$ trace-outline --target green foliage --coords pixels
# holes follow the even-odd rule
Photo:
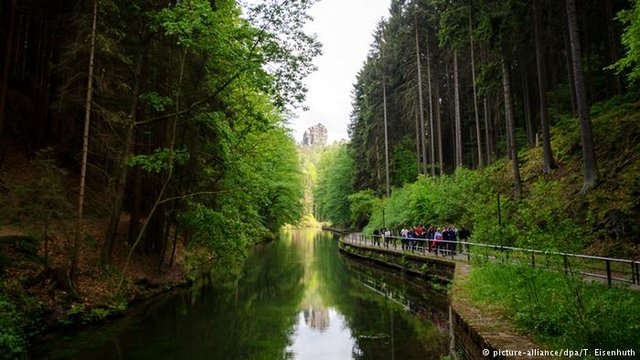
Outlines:
[[[382,212],[376,213],[368,229],[385,226],[393,228],[400,228],[404,226],[412,226],[418,224],[437,224],[470,222],[474,214],[470,208],[476,202],[479,195],[478,191],[483,179],[480,173],[460,168],[455,174],[443,176],[441,178],[421,177],[415,183],[406,185],[399,189],[394,189],[391,196],[385,203],[385,224],[382,223]]]
[[[3,293],[0,293],[0,350],[1,348],[0,357],[2,359],[26,359],[27,342],[26,341],[23,326],[24,321],[23,316],[15,307],[4,295]]]
[[[313,195],[314,188],[318,178],[318,173],[317,168],[321,157],[324,150],[324,146],[319,146],[305,147],[298,147],[298,152],[300,156],[301,168],[303,176],[304,202],[304,215],[308,223],[316,223],[315,219],[313,215],[314,202]]]
[[[574,221],[568,211],[572,198],[571,194],[566,192],[562,184],[541,179],[533,185],[528,196],[522,201],[515,201],[506,193],[499,189],[509,189],[510,183],[508,178],[502,179],[507,163],[501,163],[488,168],[483,172],[460,169],[453,175],[446,175],[439,178],[421,177],[417,182],[393,191],[391,197],[384,202],[384,215],[381,209],[375,213],[365,231],[369,234],[375,228],[388,227],[397,229],[418,224],[434,224],[439,225],[450,224],[465,225],[471,227],[474,241],[547,250],[578,251],[583,248],[590,238],[582,226]],[[499,223],[498,212],[498,193],[503,194],[500,198],[500,213],[502,227]]]
[[[516,211],[520,231],[527,235],[519,237],[518,244],[523,247],[547,250],[559,250],[575,252],[580,252],[585,247],[587,239],[584,228],[580,227],[571,217],[565,205],[573,200],[573,196],[565,192],[561,183],[557,181],[548,181],[540,179],[532,185],[530,195],[525,198]]]
[[[68,326],[80,321],[80,320],[86,312],[86,307],[82,304],[74,303],[65,313],[63,317],[60,319],[60,323]]]
[[[394,175],[392,183],[393,186],[400,186],[415,181],[417,177],[418,171],[414,153],[408,149],[411,144],[405,143],[392,147],[391,163],[392,171]]]
[[[442,5],[446,6],[440,14],[439,33],[439,45],[444,48],[447,47],[452,47],[459,50],[468,38],[468,7],[466,6],[453,5],[452,3],[442,2]]]
[[[619,73],[627,72],[626,77],[631,82],[636,82],[640,77],[640,1],[631,1],[633,4],[631,9],[623,10],[618,13],[617,18],[625,27],[621,40],[622,43],[626,49],[626,55],[609,67],[614,69]]]
[[[522,330],[533,333],[536,337],[553,347],[578,348],[626,349],[640,347],[640,336],[638,330],[640,315],[636,310],[640,303],[640,293],[618,288],[608,288],[604,285],[593,283],[586,283],[578,276],[572,276],[522,265],[488,263],[482,266],[475,266],[465,287],[471,292],[474,300],[482,304],[499,304]]]
[[[217,256],[232,258],[244,258],[246,247],[277,232],[280,227],[287,223],[294,224],[301,218],[303,209],[302,199],[303,193],[303,186],[299,160],[294,142],[283,128],[275,127],[263,132],[252,132],[245,136],[246,141],[236,143],[232,137],[231,142],[238,146],[234,152],[224,154],[233,159],[232,166],[224,172],[218,185],[230,190],[221,192],[215,196],[215,204],[204,198],[190,202],[187,209],[180,214],[178,220],[180,228],[193,234],[192,243],[207,247]],[[205,168],[206,173],[215,174],[215,168]],[[230,137],[235,135],[229,132]]]
[[[142,193],[143,213],[148,203],[159,202],[173,209],[169,219],[178,223],[178,228],[195,244],[204,246],[220,257],[243,258],[245,247],[275,234],[283,224],[298,222],[302,215],[302,177],[295,144],[285,126],[285,105],[296,105],[302,101],[306,90],[300,81],[314,69],[311,61],[320,51],[318,42],[303,31],[311,1],[294,3],[265,2],[243,10],[238,2],[231,0],[217,1],[194,0],[178,2],[172,6],[156,6],[149,3],[117,4],[109,8],[113,22],[119,24],[125,38],[118,52],[127,57],[127,74],[131,72],[130,66],[144,53],[145,83],[135,115],[135,153],[127,157],[125,165],[144,169],[143,182],[149,185]],[[135,90],[129,85],[123,86],[123,93],[108,94],[115,105],[128,104]],[[114,120],[111,124],[122,134],[128,130],[122,127],[122,116],[128,109],[124,106],[118,110],[110,106]],[[161,192],[163,188],[162,198],[152,198]]]
[[[176,150],[164,148],[162,149],[156,149],[152,155],[139,155],[133,156],[129,159],[128,164],[130,167],[139,166],[147,172],[158,173],[176,165],[185,164],[189,158],[189,153],[184,150]]]
[[[372,190],[365,190],[349,195],[348,198],[351,221],[356,228],[361,228],[367,224],[374,211],[379,207],[380,203]]]
[[[316,209],[316,217],[320,220],[328,220],[337,225],[347,225],[351,224],[350,207],[348,197],[353,193],[352,182],[354,163],[348,153],[346,146],[342,145],[334,145],[328,149],[323,155],[318,166],[318,182],[315,189],[314,194]]]
[[[69,309],[65,312],[64,316],[60,319],[60,323],[66,326],[71,326],[79,324],[88,325],[86,324],[98,323],[115,314],[122,313],[126,308],[126,303],[121,300],[117,300],[111,305],[107,307],[87,307],[86,305],[79,303],[73,303]]]
[[[183,226],[188,229],[192,228],[196,230],[193,240],[196,244],[205,245],[211,249],[217,254],[236,254],[243,251],[248,242],[248,238],[247,231],[243,230],[242,224],[238,222],[226,218],[223,213],[214,210],[204,206],[197,204],[191,211],[183,214]]]
[[[36,334],[42,331],[44,326],[44,315],[47,311],[43,303],[38,299],[25,291],[19,279],[4,279],[0,285],[0,350],[0,359],[27,359],[28,344],[27,340]]]
[[[155,112],[160,112],[164,111],[169,108],[173,105],[173,99],[167,96],[163,96],[154,91],[154,92],[145,93],[140,96],[140,100],[145,103],[149,105]]]

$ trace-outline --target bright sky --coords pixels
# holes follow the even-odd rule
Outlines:
[[[321,0],[311,8],[310,13],[314,21],[306,25],[307,33],[316,33],[323,46],[323,55],[314,61],[318,68],[306,81],[309,90],[306,105],[310,108],[307,112],[301,109],[294,111],[297,118],[291,119],[290,124],[296,141],[301,142],[304,131],[311,126],[321,122],[328,128],[328,143],[348,138],[347,129],[352,108],[351,103],[351,95],[356,76],[367,56],[370,45],[373,41],[373,32],[378,21],[383,17],[388,18],[388,10],[391,0]]]

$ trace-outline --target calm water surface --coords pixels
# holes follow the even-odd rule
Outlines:
[[[332,234],[316,230],[294,230],[283,232],[280,240],[257,248],[251,252],[242,270],[233,274],[204,276],[191,288],[156,299],[134,314],[106,325],[76,333],[58,336],[38,346],[33,353],[36,359],[330,359],[440,359],[447,351],[449,343],[448,306],[446,296],[409,279],[346,258],[339,254],[336,241]]]

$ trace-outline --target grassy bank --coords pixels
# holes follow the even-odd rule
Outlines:
[[[609,288],[605,285],[597,283],[587,283],[580,277],[531,267],[527,265],[489,263],[475,264],[467,281],[462,286],[462,290],[469,294],[471,299],[484,309],[501,314],[510,319],[518,330],[532,337],[537,342],[547,345],[551,349],[603,349],[607,350],[622,349],[640,349],[640,293],[620,288]]]

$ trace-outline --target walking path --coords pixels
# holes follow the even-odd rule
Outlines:
[[[352,233],[343,237],[344,242],[363,247],[374,249],[378,248],[399,253],[408,253],[434,259],[446,259],[451,261],[469,263],[472,256],[481,256],[493,260],[501,260],[514,263],[526,263],[532,266],[544,267],[553,270],[579,274],[589,280],[607,284],[611,286],[615,284],[627,284],[632,290],[640,290],[640,261],[565,253],[543,251],[505,246],[455,241],[440,241],[439,246],[433,246],[428,239],[410,239],[393,236],[385,238],[381,236],[376,238],[368,237],[360,233]]]

